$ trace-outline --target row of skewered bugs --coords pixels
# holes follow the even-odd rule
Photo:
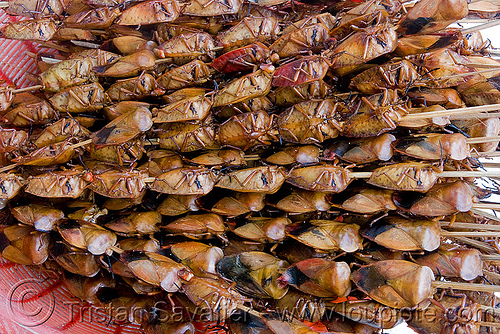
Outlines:
[[[485,256],[476,249],[444,244],[439,222],[430,218],[468,212],[485,193],[461,180],[437,183],[441,171],[429,163],[414,162],[411,158],[439,162],[447,169],[476,166],[465,135],[441,132],[450,120],[440,117],[404,121],[406,115],[463,106],[493,104],[500,93],[487,79],[497,74],[493,71],[475,75],[473,66],[498,64],[477,52],[486,46],[476,34],[462,39],[459,31],[433,34],[468,13],[466,1],[421,1],[394,25],[402,7],[398,1],[368,1],[336,18],[328,13],[315,13],[313,7],[297,12],[244,5],[239,1],[193,1],[183,4],[171,0],[142,2],[121,7],[101,1],[84,2],[97,8],[80,9],[63,19],[64,2],[9,1],[9,12],[36,17],[3,27],[2,36],[46,43],[65,40],[94,42],[113,34],[119,35],[106,44],[124,56],[102,49],[80,50],[64,60],[41,58],[40,65],[54,64],[40,75],[41,88],[52,96],[48,100],[4,85],[1,105],[5,127],[0,132],[5,169],[18,168],[18,173],[0,173],[0,196],[10,206],[2,211],[6,223],[2,231],[2,256],[16,263],[63,267],[68,273],[64,281],[70,290],[83,300],[112,307],[140,305],[147,312],[141,324],[147,333],[194,332],[191,322],[158,321],[151,296],[163,291],[174,294],[171,303],[211,308],[213,320],[225,320],[231,333],[315,333],[296,319],[281,322],[271,310],[298,308],[312,323],[321,320],[327,306],[348,318],[341,322],[334,317],[322,318],[330,331],[372,332],[399,324],[398,314],[382,322],[383,312],[409,307],[413,312],[430,301],[439,316],[437,322],[409,323],[422,333],[495,332],[495,314],[480,320],[474,311],[494,301],[491,292],[470,293],[465,296],[446,295],[437,302],[432,297],[434,289],[448,282],[434,281],[434,274],[452,280],[473,280],[482,275]],[[342,77],[373,59],[395,51],[400,57],[424,52],[435,52],[369,68],[351,80],[352,87],[366,96],[332,96],[333,72]],[[346,188],[357,174],[331,162],[338,158],[350,164],[364,165],[392,159],[394,149],[398,160],[361,176],[380,188]],[[499,134],[498,117],[467,123],[463,132],[473,137]],[[156,42],[123,26],[161,23],[155,31]],[[435,105],[409,109],[400,98],[404,95],[429,102],[433,97],[440,101]],[[90,132],[96,117],[87,114],[102,111],[110,121],[97,131]],[[229,30],[219,32],[225,21],[205,16],[241,15]],[[473,316],[473,321],[451,320],[445,308]],[[147,161],[138,167],[145,145],[162,148],[149,151]],[[474,144],[479,151],[495,150],[497,142]],[[298,21],[285,27],[278,38],[284,14]],[[482,219],[467,213],[458,218],[474,224]],[[403,214],[374,219],[378,213],[397,210]],[[406,136],[424,127],[437,133]],[[476,241],[486,252],[497,253],[487,242]],[[213,92],[191,86],[210,85],[216,80]],[[155,97],[161,105],[135,101]],[[490,279],[496,278],[494,261],[489,264]],[[236,321],[228,316],[240,312],[247,316]],[[203,209],[211,213],[177,216]],[[357,302],[332,299],[358,296]],[[265,300],[253,310],[247,307],[257,300]],[[428,14],[426,23],[417,26],[418,19]],[[356,270],[354,261],[369,262]],[[358,139],[331,140],[341,135]],[[78,49],[68,43],[54,47]],[[232,74],[250,72],[232,80]],[[268,155],[269,147],[282,148]],[[209,23],[209,33],[199,30]],[[52,198],[50,207],[41,199]],[[212,119],[226,120],[218,126]],[[217,189],[232,189],[231,195]],[[282,143],[303,144],[288,147]]]

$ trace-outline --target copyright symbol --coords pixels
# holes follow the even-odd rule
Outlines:
[[[29,327],[35,327],[44,323],[50,318],[54,311],[55,307],[55,296],[53,291],[44,290],[44,283],[49,279],[26,279],[17,283],[10,292],[8,299],[8,305],[15,321],[24,326]]]

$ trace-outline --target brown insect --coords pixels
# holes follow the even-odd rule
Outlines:
[[[161,223],[161,214],[155,211],[148,211],[144,212],[135,212],[130,214],[111,221],[105,222],[104,227],[111,230],[120,235],[126,235],[130,236],[137,235],[141,236],[142,235],[152,234],[158,229],[157,225]],[[107,221],[109,218],[105,216]]]
[[[397,207],[393,200],[394,191],[390,190],[373,188],[363,188],[351,195],[345,200],[344,200],[340,206],[342,209],[363,214],[372,214],[382,212],[397,210]]]
[[[48,145],[63,141],[71,137],[76,138],[80,138],[82,139],[86,137],[90,134],[89,130],[80,125],[78,121],[73,118],[61,118],[61,119],[47,126],[34,141],[34,143],[38,148]]]
[[[285,261],[263,252],[244,252],[242,253],[225,257],[217,263],[217,272],[225,278],[234,282],[236,290],[245,295],[253,297],[280,299],[288,292],[288,286],[279,284],[277,280],[289,264]]]
[[[318,55],[307,56],[283,65],[275,70],[272,82],[272,86],[284,87],[301,85],[307,83],[322,80],[326,75],[331,64],[325,57]]]
[[[265,159],[266,162],[277,165],[304,164],[312,164],[320,162],[320,150],[318,147],[311,145],[306,145],[304,146],[295,146],[287,147],[283,149],[278,152],[273,154]]]
[[[283,217],[274,218],[258,217],[253,217],[247,220],[249,222],[233,230],[233,233],[243,238],[263,243],[266,242],[279,242],[284,240],[286,236],[285,227],[291,223],[290,219]]]
[[[226,174],[222,174],[216,184],[217,187],[228,189],[241,192],[258,192],[270,194],[274,193],[279,190],[279,189],[285,180],[285,173],[280,167],[272,166],[260,166],[262,167],[247,168],[234,171]]]
[[[483,274],[482,268],[483,264],[481,259],[479,250],[463,248],[441,247],[444,249],[440,249],[436,252],[420,257],[415,260],[418,264],[430,267],[436,275],[447,277],[458,277],[468,281],[472,280]]]
[[[322,80],[314,81],[297,85],[280,87],[276,89],[272,92],[270,92],[269,96],[273,103],[278,106],[283,107],[288,107],[298,103],[310,100],[317,99],[325,99],[332,91],[331,87]]]
[[[163,255],[155,253],[145,252],[135,252],[122,253],[120,257],[122,262],[124,262],[137,278],[147,283],[157,286],[168,292],[176,292],[180,290],[182,285],[193,277],[193,275],[189,268],[182,264],[178,263]]]
[[[276,203],[276,207],[279,209],[292,214],[296,214],[320,211],[322,212],[327,211],[332,207],[328,200],[329,194],[323,192],[300,190],[294,190],[291,194],[280,200]]]
[[[418,2],[418,5],[413,6],[406,15],[403,16],[398,23],[398,32],[404,35],[423,34],[435,32],[445,28],[450,24],[465,17],[468,13],[467,2],[464,0],[452,0],[440,1],[424,0]]]
[[[224,256],[223,250],[218,247],[208,245],[198,242],[189,241],[187,242],[182,242],[176,243],[163,250],[162,253],[170,257],[175,261],[179,261],[191,269],[195,275],[201,276],[205,276],[208,274],[216,274],[216,265]]]
[[[397,45],[397,38],[396,29],[386,23],[360,29],[360,30],[344,40],[337,46],[324,52],[323,55],[340,76],[355,70],[356,66],[364,63],[370,60],[391,52],[395,50]]]
[[[92,141],[95,145],[99,146],[116,145],[124,143],[144,132],[149,130],[153,126],[152,115],[148,108],[144,107],[138,107],[133,111],[119,116],[111,121],[100,130],[92,134]]]
[[[316,23],[299,28],[287,34],[282,36],[278,39],[270,46],[270,50],[278,54],[282,58],[304,54],[314,53],[321,49],[329,37],[329,31],[327,27],[320,23]]]
[[[15,263],[26,265],[42,265],[48,258],[50,246],[50,234],[37,231],[32,227],[24,225],[12,225],[3,228],[0,235],[0,243],[1,255],[6,259]]]
[[[28,100],[26,104],[17,106],[9,110],[2,115],[4,122],[10,125],[20,127],[28,127],[34,125],[41,125],[49,123],[53,119],[58,117],[59,115],[47,101],[36,98],[31,100]]]
[[[160,126],[158,130],[159,144],[161,148],[183,152],[191,152],[204,149],[211,149],[218,148],[218,144],[214,126],[211,117],[209,116],[200,124],[194,124],[175,122],[177,123],[168,123]]]
[[[103,66],[110,65],[118,61],[121,57],[121,56],[112,52],[100,49],[84,49],[84,50],[71,54],[67,59],[87,59],[91,61],[93,65],[98,67]]]
[[[65,217],[63,211],[47,206],[40,205],[36,204],[30,204],[23,206],[13,207],[10,211],[15,218],[22,223],[28,225],[33,226],[36,230],[44,232],[49,232],[54,229],[57,222]]]
[[[223,47],[226,52],[247,45],[257,42],[266,43],[274,40],[279,32],[279,28],[278,21],[272,17],[246,17],[229,29],[217,35],[217,45]]]
[[[119,50],[121,54],[126,55],[132,54],[138,51],[143,50],[148,50],[153,51],[158,45],[157,43],[138,36],[121,36],[113,38],[112,42],[115,47]]]
[[[25,155],[19,156],[11,160],[15,163],[20,165],[41,166],[47,166],[61,164],[68,162],[77,155],[81,153],[80,148],[72,148],[75,143],[75,138],[70,138],[60,142],[41,147]]]
[[[66,88],[53,95],[49,100],[51,104],[57,111],[71,113],[95,112],[101,109],[107,103],[108,99],[103,87],[98,82],[93,82],[89,84]]]
[[[376,137],[369,137],[360,139],[336,141],[327,147],[323,154],[323,160],[332,160],[339,158],[348,162],[359,164],[368,163],[378,161],[389,161],[393,155],[393,150],[391,145],[396,139],[394,135],[386,133]]]
[[[0,35],[4,38],[21,40],[36,41],[44,42],[52,39],[57,30],[57,26],[53,20],[48,18],[42,19],[29,19],[16,22],[11,22],[4,26],[0,30]]]
[[[295,168],[291,170],[286,181],[291,184],[300,188],[311,191],[330,192],[340,192],[344,190],[352,180],[349,176],[348,171],[344,168],[332,165],[318,165],[320,166],[301,167]]]
[[[414,65],[410,61],[405,60],[385,64],[380,66],[375,66],[357,75],[351,80],[350,87],[355,89],[365,94],[374,94],[379,93],[387,89],[396,89],[403,91],[415,85],[418,85],[419,80],[421,77]]]
[[[213,213],[205,214],[189,215],[178,219],[168,224],[161,227],[163,231],[177,235],[182,235],[194,240],[209,239],[215,236],[225,240],[224,234],[227,229],[221,216]]]
[[[303,144],[320,143],[328,139],[335,138],[339,135],[341,128],[340,123],[336,120],[337,114],[342,112],[347,107],[342,103],[330,99],[324,100],[312,100],[299,103],[295,105],[280,115],[278,121],[278,130],[283,140]]]
[[[209,94],[193,96],[169,104],[156,110],[156,116],[154,119],[154,123],[168,123],[190,121],[203,121],[210,113],[213,103],[213,94]]]
[[[61,197],[70,198],[76,198],[81,195],[88,185],[88,181],[91,177],[91,175],[86,173],[81,167],[77,167],[70,170],[55,171],[35,176],[30,176],[27,180],[25,191],[35,196],[49,198],[57,198]],[[9,176],[14,174],[5,174]]]
[[[427,192],[436,182],[438,178],[435,168],[431,165],[415,162],[408,162],[406,163],[398,163],[378,168],[373,171],[370,178],[367,182],[378,187],[387,189],[407,191]]]
[[[287,235],[308,246],[324,251],[336,251],[340,250],[351,253],[363,248],[362,247],[362,238],[359,234],[360,226],[355,224],[348,224],[330,220],[310,220],[312,221],[289,225],[287,228]]]
[[[58,222],[57,229],[62,238],[72,246],[76,247],[76,248],[88,250],[91,254],[96,255],[108,254],[112,253],[112,247],[116,244],[117,238],[116,234],[98,225],[87,222],[67,219]]]
[[[267,95],[271,89],[272,73],[262,70],[258,70],[256,71],[236,79],[226,85],[216,93],[213,106],[215,107],[219,107],[240,102],[251,99]]]
[[[14,90],[14,86],[5,82],[0,80],[0,112],[6,111],[10,106],[12,102],[13,97],[12,90]]]
[[[62,14],[63,10],[67,7],[70,1],[66,0],[50,0],[46,1],[36,0],[12,0],[8,2],[8,6],[5,10],[12,15],[19,15],[27,17],[33,17],[38,18],[54,16],[56,17]]]
[[[265,207],[265,201],[264,203],[265,194],[261,193],[247,193],[235,192],[231,197],[225,197],[220,200],[212,207],[211,211],[220,215],[232,217],[241,215],[252,212],[258,212]]]
[[[345,121],[343,129],[343,135],[350,137],[368,137],[377,136],[385,132],[395,129],[399,120],[408,113],[395,90],[385,90],[383,93],[375,94],[368,97],[362,97],[360,102],[354,109],[355,114],[351,116]]]
[[[243,2],[242,0],[231,0],[227,1],[219,0],[194,0],[185,5],[182,9],[182,15],[196,16],[209,17],[216,16],[233,14],[237,14],[241,7]]]
[[[220,143],[223,145],[231,147],[239,148],[243,150],[247,150],[253,147],[265,145],[270,145],[271,141],[277,139],[272,130],[274,123],[274,117],[269,115],[264,111],[259,111],[255,112],[250,112],[233,116],[222,124],[219,127],[218,131]]]
[[[99,273],[101,266],[97,256],[87,252],[79,250],[74,250],[66,246],[61,243],[57,243],[55,247],[52,248],[50,253],[56,262],[65,270],[71,273],[87,277],[93,277]]]
[[[123,171],[116,169],[110,169],[106,170],[98,170],[92,173],[92,180],[89,186],[90,189],[99,194],[111,198],[135,198],[139,197],[146,186],[145,180],[146,176],[144,172],[135,170],[131,171]]]
[[[65,27],[85,29],[106,29],[110,27],[113,23],[115,19],[119,17],[121,13],[119,9],[117,8],[100,7],[86,11],[84,11],[71,15],[67,17],[63,20],[63,24]]]
[[[345,262],[336,262],[318,258],[313,258],[301,261],[292,265],[278,278],[278,285],[290,285],[305,293],[320,297],[343,297],[349,295],[351,288],[350,278],[351,272],[349,265]]]
[[[117,24],[122,25],[143,25],[174,21],[179,16],[181,8],[176,0],[153,0],[142,2],[131,7],[122,12]]]
[[[155,54],[160,58],[172,58],[172,62],[178,65],[183,65],[193,60],[198,59],[202,61],[207,62],[216,57],[213,50],[215,46],[213,38],[209,34],[202,32],[198,32],[196,33],[184,33],[164,42],[155,49]]]
[[[212,75],[212,72],[208,66],[200,60],[196,59],[188,63],[172,69],[161,75],[157,80],[162,87],[167,90],[181,89],[187,87],[200,85],[208,81]]]
[[[128,166],[132,165],[141,159],[145,151],[144,147],[145,143],[144,137],[139,136],[139,137],[129,140],[122,144],[114,145],[98,146],[94,144],[90,144],[89,150],[89,154],[91,158],[101,161],[121,166]]]
[[[106,93],[111,100],[116,101],[122,101],[146,98],[147,97],[152,97],[159,96],[164,94],[164,90],[159,86],[154,77],[147,73],[143,73],[137,77],[119,80],[109,87]]]
[[[391,217],[384,219],[384,223],[377,223],[366,229],[362,230],[361,235],[370,240],[389,249],[403,251],[412,251],[423,250],[431,252],[437,249],[440,244],[440,228],[438,222],[423,220],[409,220],[401,218]]]
[[[434,279],[434,275],[429,267],[419,265],[403,260],[387,260],[385,261],[379,261],[362,267],[352,274],[352,279],[359,289],[367,294],[373,299],[387,306],[396,308],[407,307],[414,307],[421,302],[432,296],[433,290],[431,283]]]
[[[184,167],[170,170],[156,177],[155,181],[150,185],[150,189],[162,193],[177,195],[206,195],[213,189],[215,182],[215,177],[212,171],[206,168],[200,167]]]
[[[109,65],[94,67],[93,70],[97,72],[100,76],[107,77],[114,77],[121,78],[135,76],[139,75],[143,71],[151,70],[155,67],[156,63],[156,58],[152,51],[146,50],[141,50],[126,56],[122,57],[117,61]]]
[[[46,71],[40,74],[40,82],[46,92],[55,93],[65,88],[84,84],[97,81],[97,77],[93,71],[94,61],[90,58],[76,58],[72,59],[64,60],[52,66]]]
[[[168,216],[177,216],[191,211],[195,212],[200,210],[201,208],[198,202],[200,195],[168,195],[168,197],[158,206],[157,211],[163,215]]]

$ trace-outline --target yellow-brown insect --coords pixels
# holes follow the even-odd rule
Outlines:
[[[135,198],[139,197],[146,186],[145,179],[147,174],[141,171],[134,170],[132,171],[123,171],[116,169],[110,169],[108,170],[99,170],[91,174],[93,179],[89,187],[90,189],[97,193],[106,197],[115,198]]]
[[[98,82],[94,82],[89,84],[66,88],[53,95],[49,100],[52,106],[58,111],[71,113],[94,112],[101,109],[106,103],[108,99],[103,87]]]
[[[86,174],[81,166],[73,169],[46,173],[35,176],[30,176],[27,180],[25,191],[38,197],[53,198],[65,197],[66,198],[76,198],[81,195],[88,185]],[[10,176],[14,174],[6,174]]]
[[[187,87],[201,85],[210,79],[212,73],[208,65],[197,59],[196,59],[188,63],[172,69],[161,75],[157,80],[162,87],[167,90],[181,89]]]
[[[116,18],[120,16],[120,10],[117,8],[100,7],[102,8],[97,8],[86,11],[83,11],[69,16],[63,20],[64,26],[72,28],[89,29],[105,29],[109,28]]]
[[[256,42],[266,43],[274,40],[279,32],[279,28],[278,21],[272,17],[244,17],[239,23],[227,30],[217,35],[217,45],[224,47],[225,52]]]
[[[213,103],[213,94],[206,94],[186,98],[167,105],[159,109],[155,110],[157,115],[154,119],[154,123],[168,123],[188,121],[203,121],[210,113]]]
[[[279,190],[279,189],[285,180],[285,173],[280,167],[272,166],[263,166],[259,167],[249,168],[237,170],[226,174],[221,175],[216,185],[218,187],[241,192],[258,192],[272,194]]]
[[[215,177],[212,171],[206,168],[198,167],[186,167],[182,168],[178,168],[170,170],[156,177],[155,181],[149,186],[153,190],[162,193],[177,195],[206,195],[213,189],[215,182]]]
[[[56,223],[60,220],[64,218],[64,214],[61,210],[46,206],[34,204],[28,205],[15,207],[10,210],[13,216],[19,221],[27,225],[33,226],[36,230],[44,232],[49,232],[54,229]]]
[[[22,40],[35,41],[49,41],[54,35],[56,33],[57,27],[55,23],[52,19],[44,18],[46,19],[30,19],[24,20],[17,22],[11,22],[6,25],[0,29],[0,33],[3,38]]]
[[[368,183],[382,188],[395,190],[410,191],[426,192],[436,183],[438,176],[433,166],[426,164],[415,162],[410,162],[406,163],[398,163],[378,168],[373,171]]]
[[[180,15],[180,6],[176,0],[152,0],[150,1],[145,1],[135,5],[123,11],[117,23],[121,25],[143,25],[173,21]]]
[[[278,121],[278,127],[281,138],[287,141],[304,144],[320,143],[328,139],[335,138],[338,136],[341,130],[341,124],[335,119],[339,116],[336,114],[341,112],[346,108],[344,104],[340,102],[336,102],[330,98],[325,100],[314,100],[298,103],[280,115]]]
[[[221,0],[197,0],[187,3],[182,9],[182,15],[196,16],[209,17],[223,15],[233,14],[237,14],[241,7],[243,2],[242,0],[231,0],[227,1]]]
[[[277,139],[272,130],[274,117],[270,116],[264,111],[258,111],[256,112],[250,112],[233,116],[225,122],[221,124],[218,131],[220,143],[227,146],[232,147],[239,148],[243,150],[247,150],[253,147],[263,145],[270,145],[271,141]]]
[[[269,73],[263,70],[257,70],[257,71],[236,79],[232,81],[219,90],[215,96],[213,107],[219,107],[244,101],[245,100],[267,95],[271,89],[272,73]]]
[[[212,122],[211,117],[207,117],[201,124],[188,124],[179,122],[173,123],[168,123],[160,126],[158,130],[159,144],[161,148],[183,152],[190,152],[205,149],[209,149],[218,148],[218,143],[215,131],[214,125]]]
[[[289,183],[300,188],[311,191],[330,192],[340,192],[344,190],[352,180],[349,176],[348,171],[344,168],[332,165],[318,165],[320,166],[301,167],[292,169],[286,180]]]
[[[215,53],[213,50],[215,46],[213,38],[209,34],[201,32],[195,33],[184,33],[164,42],[155,50],[155,54],[160,58],[173,58],[172,62],[178,65],[182,65],[188,63],[193,60],[198,59],[205,62],[209,61],[215,57]]]
[[[152,75],[143,72],[141,75],[137,77],[119,80],[109,87],[106,92],[110,99],[114,101],[122,101],[140,99],[151,96],[152,97],[163,95],[164,91],[158,84]]]

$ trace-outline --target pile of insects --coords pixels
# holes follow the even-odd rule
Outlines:
[[[0,252],[6,260],[57,272],[70,292],[88,303],[108,308],[141,306],[144,315],[127,321],[140,324],[145,333],[195,333],[195,324],[187,313],[181,322],[154,307],[159,299],[186,311],[207,307],[208,332],[246,333],[379,333],[404,321],[419,334],[500,333],[500,314],[494,293],[500,291],[500,219],[481,210],[500,208],[485,198],[498,191],[499,172],[483,169],[497,166],[478,159],[497,156],[500,137],[500,62],[479,30],[495,21],[469,29],[449,28],[452,23],[481,18],[494,18],[500,11],[497,1],[425,0],[410,4],[400,0],[294,0],[162,0],[140,1],[108,0],[8,0],[0,4],[10,14],[25,17],[0,28],[2,38],[35,41],[58,52],[33,54],[41,73],[32,87],[19,89],[3,81],[0,87]],[[415,316],[424,311],[433,311],[436,319]],[[488,177],[486,186],[477,185],[481,177]]]

